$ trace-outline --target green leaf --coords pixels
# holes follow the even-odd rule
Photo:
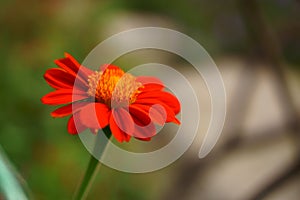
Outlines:
[[[28,195],[25,191],[25,183],[24,181],[16,171],[5,155],[4,151],[3,150],[0,145],[0,200],[2,196],[3,198],[9,200],[17,200],[15,199],[22,200],[26,200],[28,199]]]

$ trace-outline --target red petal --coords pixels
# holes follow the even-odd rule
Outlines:
[[[52,87],[56,89],[71,88],[73,87],[74,81],[75,80],[73,76],[69,74],[65,71],[61,69],[57,68],[51,68],[53,69],[49,69],[45,72],[44,77],[48,84]]]
[[[98,133],[98,129],[90,129],[91,133],[93,133],[95,135]]]
[[[148,111],[147,111],[141,107],[143,107],[143,105],[131,104],[129,108],[131,115],[135,123],[135,127],[133,136],[137,138],[138,139],[145,140],[149,141],[148,140],[156,134],[156,130],[154,125],[149,115]],[[145,106],[148,107],[150,106]]]
[[[136,106],[148,113],[148,115],[151,119],[154,122],[162,126],[163,126],[166,120],[166,113],[163,111],[162,111],[160,106],[153,105],[153,106],[148,105],[138,104],[135,103],[130,106]]]
[[[138,89],[142,92],[147,92],[160,91],[165,88],[163,87],[165,86],[163,86],[156,84],[147,84],[142,86],[144,86],[144,87],[140,89]]]
[[[54,61],[56,64],[67,72],[71,74],[74,74],[76,77],[76,74],[79,69],[80,65],[73,57],[66,53],[65,54],[65,58],[58,59]]]
[[[53,111],[51,114],[52,117],[64,117],[76,112],[84,106],[88,104],[90,102],[74,102],[76,103],[66,105],[66,106],[61,107]]]
[[[169,107],[173,109],[174,113],[177,114],[180,112],[180,104],[177,98],[172,94],[167,92],[161,91],[154,91],[152,92],[143,92],[138,95],[137,99],[146,99],[144,98],[151,99],[155,99],[160,101],[164,103],[169,106]]]
[[[133,136],[138,139],[143,140],[149,141],[151,137],[155,136],[156,135],[156,131],[155,126],[152,122],[146,125],[143,125],[142,122],[139,122],[138,119],[136,119],[134,120],[136,124]]]
[[[115,121],[114,117],[113,116],[112,114],[110,117],[110,123],[109,121],[111,131],[114,136],[115,137],[117,141],[122,142],[125,140],[125,141],[129,141],[131,137],[131,136],[127,134],[121,130],[120,129]]]
[[[92,74],[93,72],[94,74],[94,71],[79,64],[76,59],[69,54],[67,53],[65,53],[65,57],[67,58],[73,63],[77,66],[79,66],[79,71],[77,70],[76,72],[85,79],[88,79],[88,76]]]
[[[142,83],[143,84],[156,84],[164,86],[162,85],[164,85],[162,81],[159,79],[155,77],[147,76],[139,76],[135,79],[138,81]]]
[[[107,69],[113,70],[111,69],[120,70],[121,70],[119,67],[111,64],[104,64],[100,66],[100,71],[104,71],[103,72]]]
[[[158,79],[154,77],[146,76],[140,76],[136,79],[139,83],[140,81],[143,85],[145,87],[140,90],[143,91],[154,91],[158,90],[159,91],[163,89],[164,88],[164,84]]]
[[[179,125],[180,123],[180,122],[176,117],[174,111],[167,105],[163,103],[160,103],[161,107],[162,106],[164,107],[159,109],[156,108],[157,110],[161,112],[162,115],[166,114],[166,116],[167,114],[166,119],[167,124],[168,122],[172,122]],[[165,109],[164,111],[161,109]]]
[[[165,109],[159,106],[153,105],[155,106],[152,106],[149,110],[149,114],[151,118],[156,123],[162,126],[164,125],[164,124],[167,120],[167,115],[165,111],[161,109]]]
[[[49,93],[43,97],[41,98],[42,103],[52,105],[57,105],[70,103],[75,101],[82,100],[88,98],[86,92],[80,90],[66,89],[61,89]]]
[[[136,104],[132,104],[131,106],[130,104],[129,110],[132,117],[133,115],[133,118],[137,119],[142,122],[142,123],[144,126],[150,123],[151,122],[151,118],[149,117],[149,113],[144,109],[141,108],[143,107]]]
[[[72,56],[66,53],[65,55],[66,57],[64,58],[55,60],[55,64],[57,65],[63,69],[69,74],[73,76],[75,81],[75,77],[78,81],[79,85],[83,84],[86,88],[88,85],[87,81],[88,79],[88,75],[92,74],[93,72],[93,71],[80,65]]]
[[[77,134],[83,132],[86,128],[80,121],[78,115],[78,113],[76,113],[72,116],[71,116],[68,122],[67,127],[69,133],[72,134]]]
[[[137,99],[134,104],[138,104],[147,105],[151,106],[157,104],[163,106],[163,109],[165,110],[160,109],[159,106],[155,106],[154,108],[158,111],[159,111],[162,116],[167,115],[166,118],[166,122],[173,122],[177,124],[181,124],[180,123],[178,119],[176,119],[174,111],[166,104],[159,100],[155,99],[147,98],[143,98],[145,99]]]
[[[123,108],[115,108],[117,109],[113,109],[112,114],[116,123],[120,129],[124,132],[129,135],[132,135],[134,130],[134,122],[131,116],[128,111]]]
[[[144,138],[135,137],[136,139],[144,141],[150,141],[152,137]]]
[[[103,128],[107,126],[109,122],[110,113],[109,109],[105,104],[99,103],[89,103],[89,104],[83,107],[80,112],[80,119],[83,124],[88,127],[94,129],[98,129]]]

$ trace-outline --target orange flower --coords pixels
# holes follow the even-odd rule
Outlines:
[[[132,135],[137,139],[146,140],[150,140],[156,133],[155,124],[162,126],[165,122],[172,122],[181,124],[175,115],[179,113],[180,109],[180,104],[176,97],[170,93],[163,91],[164,87],[163,83],[158,79],[154,77],[142,76],[137,77],[125,72],[118,67],[113,65],[105,65],[101,66],[99,71],[93,71],[81,65],[70,55],[66,53],[64,58],[56,60],[55,63],[60,68],[52,68],[47,70],[44,77],[48,84],[56,90],[45,95],[41,100],[44,104],[53,105],[64,105],[50,113],[54,117],[63,117],[71,115],[67,126],[69,134],[77,134],[88,128],[94,133],[99,129],[109,126],[113,136],[120,142],[129,141]]]

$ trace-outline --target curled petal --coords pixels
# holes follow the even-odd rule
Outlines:
[[[92,129],[98,129],[103,128],[107,126],[109,122],[110,112],[108,107],[107,106],[107,105],[100,103],[90,103],[83,107],[79,113],[81,122],[86,126]]]

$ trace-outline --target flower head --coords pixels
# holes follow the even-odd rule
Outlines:
[[[138,139],[145,140],[150,140],[156,133],[155,124],[162,125],[167,122],[172,122],[181,124],[175,115],[180,112],[180,104],[176,97],[170,93],[163,90],[164,86],[160,80],[154,77],[142,76],[136,77],[113,65],[104,65],[100,67],[99,71],[94,71],[82,66],[70,55],[66,53],[64,58],[56,60],[55,63],[60,68],[52,68],[47,70],[44,77],[48,84],[56,90],[44,96],[41,100],[44,104],[53,105],[63,105],[50,114],[54,117],[65,117],[71,115],[67,126],[69,134],[77,134],[82,132],[88,128],[95,134],[98,129],[102,129],[109,126],[113,136],[120,142],[129,141],[132,136]]]

